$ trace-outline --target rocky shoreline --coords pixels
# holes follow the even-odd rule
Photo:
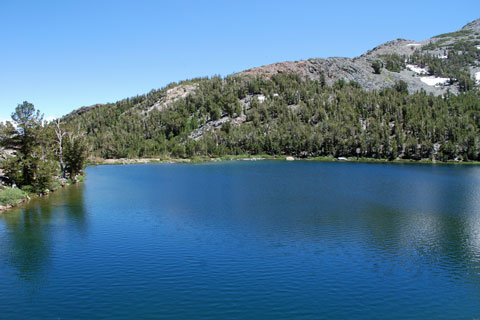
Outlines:
[[[0,205],[0,214],[4,211],[14,207],[15,206],[8,205],[4,206]],[[20,202],[22,203],[25,201]],[[18,207],[18,204],[17,205]]]
[[[339,162],[379,163],[402,164],[408,163],[411,164],[447,164],[454,165],[461,164],[466,165],[468,164],[479,165],[480,162],[476,161],[454,161],[454,160],[446,162],[437,160],[423,159],[419,160],[403,159],[388,160],[388,159],[363,158],[351,157],[297,157],[286,155],[273,156],[271,155],[239,155],[234,156],[212,157],[176,158],[131,158],[109,159],[100,159],[98,158],[90,160],[89,165],[118,165],[160,163],[197,163],[212,162],[235,161],[262,161],[266,160],[289,161],[304,161]]]
[[[0,205],[0,215],[2,214],[6,211],[10,209],[15,208],[21,205],[30,200],[29,196],[27,199],[27,197],[24,199],[19,201],[14,205],[6,204],[8,205]]]

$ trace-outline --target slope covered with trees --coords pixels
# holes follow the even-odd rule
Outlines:
[[[389,159],[432,159],[445,160],[458,159],[479,160],[480,142],[480,97],[477,91],[471,89],[464,94],[437,96],[423,92],[408,94],[405,83],[397,82],[394,87],[376,91],[365,91],[355,82],[338,81],[331,87],[321,81],[306,79],[294,74],[279,74],[268,78],[260,77],[231,76],[224,78],[198,79],[187,82],[196,84],[196,90],[161,110],[150,109],[154,103],[165,96],[168,88],[108,105],[99,106],[81,114],[73,113],[65,118],[69,124],[84,130],[95,155],[104,158],[163,156],[187,157],[204,155],[213,156],[265,153],[275,155],[285,154],[300,156],[353,156]]]

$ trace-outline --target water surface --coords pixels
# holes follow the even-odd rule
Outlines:
[[[343,163],[285,162],[231,162],[190,165],[164,164],[88,167],[88,181],[60,191],[0,216],[0,319],[326,319],[339,318],[362,319],[426,319],[465,319],[480,318],[480,166],[404,165]]]

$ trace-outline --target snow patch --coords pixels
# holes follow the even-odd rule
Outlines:
[[[438,55],[437,57],[440,59],[446,59],[449,57],[446,55]]]
[[[421,44],[417,43],[412,43],[405,45],[408,47],[421,46]]]
[[[265,101],[266,97],[262,94],[261,94],[257,96],[258,101],[261,103],[263,103]]]
[[[432,76],[428,76],[430,77],[421,77],[420,80],[426,84],[430,86],[439,86],[448,84],[449,78],[444,78]]]
[[[408,64],[406,65],[407,69],[408,69],[418,74],[428,74],[428,71],[424,68],[422,68],[418,66],[410,64]]]
[[[480,50],[480,46],[476,46],[476,48]]]
[[[475,74],[475,78],[477,83],[480,84],[480,72],[476,72]]]

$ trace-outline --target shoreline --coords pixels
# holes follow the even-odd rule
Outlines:
[[[109,159],[93,159],[88,162],[87,166],[98,165],[117,165],[140,164],[167,163],[173,164],[178,163],[190,164],[216,162],[235,161],[267,161],[271,160],[280,161],[300,161],[323,162],[356,163],[373,163],[396,164],[417,164],[440,165],[480,165],[480,161],[456,161],[452,160],[448,161],[442,161],[426,159],[417,160],[407,159],[397,159],[393,160],[369,158],[358,158],[354,157],[350,158],[340,157],[336,158],[332,157],[309,157],[301,158],[284,155],[279,156],[265,155],[232,155],[234,156],[211,157],[174,158],[165,157],[151,158],[131,158]]]
[[[0,205],[0,215],[4,214],[6,212],[11,209],[16,208],[28,202],[32,198],[26,198],[22,200],[20,200],[17,204],[13,205],[9,204],[4,205]]]
[[[5,211],[18,206],[26,201],[27,200],[24,200],[20,202],[16,205],[15,206],[9,205],[4,206],[0,205],[0,214],[1,214]]]
[[[25,198],[14,205],[9,204],[5,205],[0,205],[0,215],[4,214],[11,209],[17,208],[29,202],[30,200],[45,196],[50,195],[48,194],[52,193],[56,191],[51,191],[51,192],[47,194],[37,195],[34,197],[29,197],[31,196],[25,197]]]
[[[8,210],[13,209],[25,204],[34,199],[37,199],[41,197],[45,197],[50,195],[58,190],[68,187],[74,184],[84,182],[82,181],[84,180],[73,183],[69,183],[65,184],[60,187],[50,191],[46,193],[39,194],[25,193],[25,197],[17,202],[16,204],[12,205],[13,204],[0,205],[0,215],[5,214]]]
[[[104,159],[96,158],[88,162],[86,166],[109,165],[149,164],[161,163],[168,164],[192,164],[218,162],[235,161],[283,161],[292,162],[296,161],[352,163],[366,163],[389,164],[407,164],[430,165],[480,165],[480,161],[437,161],[426,159],[419,160],[401,159],[390,160],[386,159],[360,158],[347,158],[341,157],[337,158],[331,157],[309,157],[301,158],[283,155],[282,156],[260,155],[236,155],[234,156],[211,157],[175,158],[134,158]],[[0,214],[4,214],[8,210],[19,207],[33,198],[27,197],[14,205],[0,205]],[[36,195],[34,198],[47,196],[57,190],[53,190],[46,194]],[[61,187],[68,187],[70,184]]]

